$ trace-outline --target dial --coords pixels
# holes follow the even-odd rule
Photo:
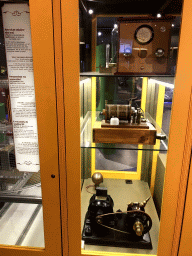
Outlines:
[[[135,38],[138,43],[143,45],[146,44],[150,43],[153,40],[154,32],[152,27],[148,25],[142,25],[138,27],[135,32]]]

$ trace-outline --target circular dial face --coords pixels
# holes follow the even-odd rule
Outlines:
[[[138,43],[143,45],[146,44],[150,43],[152,41],[154,34],[153,28],[151,26],[147,25],[142,25],[136,29],[135,34],[135,38]]]

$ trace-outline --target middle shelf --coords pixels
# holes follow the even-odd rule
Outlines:
[[[159,134],[167,138],[164,140],[160,140],[156,139],[155,145],[130,144],[105,143],[94,143],[93,138],[93,128],[95,127],[100,128],[101,126],[101,121],[104,120],[104,116],[102,115],[100,111],[88,111],[84,118],[81,119],[81,148],[88,148],[113,149],[136,150],[157,151],[166,152],[168,147],[168,140],[166,135],[163,131],[157,124],[153,118],[147,113],[145,113],[145,117],[153,126],[157,131],[157,134]]]

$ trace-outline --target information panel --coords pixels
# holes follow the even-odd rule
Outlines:
[[[2,10],[4,33],[7,64],[11,105],[14,141],[15,145],[16,166],[19,171],[32,172],[36,172],[40,170],[39,158],[38,135],[36,113],[35,90],[34,86],[33,65],[32,49],[30,25],[30,16],[28,4],[4,4]]]

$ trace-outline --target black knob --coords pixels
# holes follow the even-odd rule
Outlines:
[[[143,49],[140,49],[138,53],[138,56],[141,58],[146,58],[147,54],[147,50]]]

